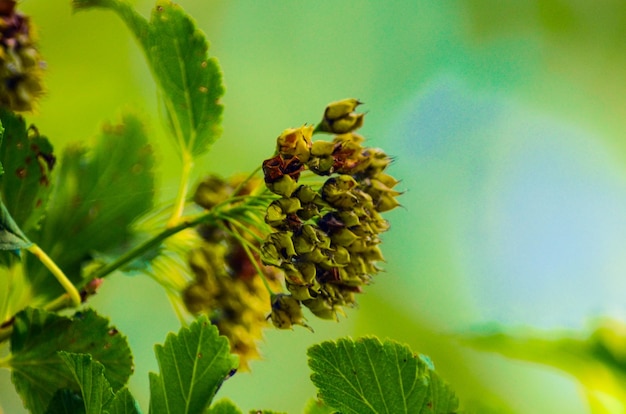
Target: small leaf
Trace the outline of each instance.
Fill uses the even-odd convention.
[[[63,154],[49,208],[37,241],[43,250],[49,252],[51,257],[79,288],[84,282],[81,278],[81,269],[84,263],[92,257],[94,252],[101,252],[123,245],[130,237],[130,226],[133,221],[152,207],[154,188],[153,164],[154,160],[152,149],[141,121],[133,115],[125,115],[119,125],[105,125],[92,150],[82,144],[68,147]],[[28,266],[30,279],[44,298],[53,298],[62,292],[49,275],[47,270],[33,260],[29,260]]]
[[[164,345],[156,345],[155,350],[160,370],[160,374],[150,373],[150,414],[167,413],[171,414],[186,413],[191,414],[203,412],[208,407],[217,391],[225,379],[229,377],[231,372],[238,365],[238,358],[229,352],[230,348],[227,338],[219,336],[217,328],[210,323],[206,316],[201,316],[187,328],[182,328],[177,335],[169,334]]]
[[[86,414],[98,414],[102,413],[103,407],[113,399],[114,395],[110,385],[104,375],[104,366],[97,361],[93,361],[91,356],[87,354],[78,354],[63,352],[59,352],[58,354],[62,361],[66,364],[80,388]]]
[[[15,222],[2,201],[0,199],[0,250],[14,251],[30,247],[32,244]]]
[[[228,399],[222,399],[211,405],[210,409],[208,410],[207,414],[243,414],[241,410],[231,401]]]
[[[0,178],[0,194],[17,225],[26,233],[36,228],[44,215],[51,187],[50,173],[56,162],[52,146],[46,137],[40,135],[37,129],[33,127],[27,127],[24,118],[5,109],[0,109],[0,119],[4,128],[3,140],[0,145],[0,159],[7,173]]]
[[[59,389],[79,390],[79,386],[70,370],[58,354],[58,351],[88,354],[105,367],[104,375],[114,391],[120,389],[127,381],[132,371],[132,356],[125,337],[114,328],[109,327],[109,322],[92,311],[78,312],[72,319],[37,309],[29,308],[17,314],[11,339],[11,356],[8,363],[12,369],[12,380],[26,407],[33,413],[44,413],[49,402]]]
[[[340,339],[336,342],[329,341],[312,347],[308,351],[309,365],[313,372],[311,379],[319,390],[321,399],[325,404],[338,410],[345,414],[352,413],[364,414],[369,413],[455,413],[458,406],[457,398],[447,385],[443,383],[429,365],[428,361],[415,354],[407,347],[391,341],[380,342],[377,338],[363,338],[356,341],[349,339]]]
[[[208,57],[209,45],[203,33],[197,28],[195,23],[178,5],[166,0],[158,0],[154,9],[149,23],[133,9],[127,2],[118,0],[73,0],[74,11],[95,7],[109,8],[118,13],[139,41],[144,51],[159,88],[167,120],[176,144],[184,158],[204,154],[221,133],[221,123],[223,107],[218,101],[224,92],[221,73],[217,60]]]
[[[310,399],[306,405],[304,410],[304,414],[333,414],[337,412],[337,411],[331,408],[326,405],[321,401],[317,399]]]

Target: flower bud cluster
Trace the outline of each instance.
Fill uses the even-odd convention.
[[[276,327],[289,327],[301,320],[299,304],[306,306],[316,316],[326,319],[334,319],[343,306],[355,305],[355,297],[379,270],[377,262],[384,260],[379,248],[380,234],[389,228],[388,222],[379,214],[399,206],[396,197],[401,194],[393,189],[399,182],[385,172],[392,160],[381,150],[362,146],[363,138],[353,132],[363,124],[363,114],[352,113],[360,101],[348,99],[330,104],[326,109],[323,120],[316,129],[308,126],[286,130],[277,138],[277,154],[263,163],[265,182],[269,190],[280,196],[268,206],[265,221],[275,229],[265,240],[261,248],[263,263],[282,269],[285,274],[285,282],[290,294],[273,302],[271,317]],[[299,183],[300,175],[306,170],[327,178],[320,187]],[[313,132],[329,132],[338,134],[330,141],[312,140]]]
[[[14,111],[32,111],[36,101],[43,93],[42,77],[43,69],[45,65],[35,45],[34,33],[29,18],[20,13],[15,11],[15,0],[5,0],[0,2],[0,105]]]
[[[218,329],[220,333],[228,338],[231,345],[231,352],[240,355],[240,369],[247,370],[249,360],[259,358],[257,343],[262,337],[262,331],[267,325],[267,315],[270,311],[270,296],[262,281],[257,275],[256,269],[240,242],[228,230],[231,223],[223,222],[218,225],[212,224],[201,225],[198,230],[203,242],[189,253],[189,262],[194,278],[182,292],[183,301],[188,310],[194,314],[204,313],[209,315],[212,322]],[[213,175],[200,183],[194,195],[195,203],[208,210],[231,197],[237,185],[235,181],[227,182]],[[268,267],[265,273],[270,282],[277,284],[277,273]],[[250,183],[236,194],[246,195],[260,182]]]

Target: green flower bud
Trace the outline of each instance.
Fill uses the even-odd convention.
[[[311,151],[311,155],[317,157],[325,157],[332,156],[333,153],[338,144],[334,142],[325,141],[321,140],[318,140],[312,143]]]
[[[284,175],[276,181],[269,183],[266,182],[267,188],[272,192],[276,194],[280,195],[284,197],[290,197],[297,187],[297,183],[290,175]]]
[[[225,181],[216,176],[209,176],[202,181],[198,186],[194,194],[194,202],[198,205],[208,210],[212,208],[216,205],[225,200],[230,196],[231,190]]]
[[[313,126],[303,126],[299,128],[291,128],[284,131],[277,139],[277,152],[282,155],[291,156],[297,156],[301,162],[305,162],[309,159],[311,146],[312,146],[311,138],[314,130]]]
[[[334,232],[330,236],[331,240],[334,245],[347,247],[351,245],[355,241],[359,238],[351,231],[346,228],[342,228]]]
[[[314,315],[322,319],[333,320],[338,320],[337,315],[337,311],[333,305],[325,298],[321,296],[308,300],[302,301],[302,304],[308,308]]]
[[[335,160],[333,156],[325,156],[321,157],[311,157],[308,162],[307,165],[311,171],[318,175],[329,175],[334,172]]]
[[[327,250],[316,247],[310,252],[301,255],[301,260],[312,263],[322,263],[329,259],[328,258]]]
[[[298,217],[302,220],[306,221],[318,216],[320,214],[318,206],[314,203],[309,203],[302,206],[302,209],[297,212]]]
[[[379,198],[375,204],[376,210],[380,212],[385,212],[393,209],[401,205],[393,196],[388,194],[384,194]]]
[[[280,329],[291,329],[294,324],[297,324],[309,328],[304,321],[301,308],[300,302],[290,295],[278,294],[273,297],[271,304],[272,310],[270,317],[274,326]]]
[[[286,283],[287,290],[288,290],[293,298],[300,301],[313,299],[313,297],[307,285],[301,285],[289,283]]]
[[[358,105],[363,104],[357,99],[350,98],[330,103],[325,109],[324,118],[333,121],[341,118],[351,113],[355,110]]]
[[[332,260],[335,266],[342,266],[346,265],[350,263],[350,254],[348,250],[344,247],[340,246],[336,246],[332,254]]]
[[[351,190],[357,186],[358,184],[354,178],[348,175],[339,175],[341,176],[329,178],[322,187],[321,191],[322,199],[337,208],[346,209],[352,208],[358,204],[358,198]]]
[[[361,127],[363,123],[364,114],[357,114],[353,112],[361,102],[356,99],[345,99],[330,104],[326,107],[323,118],[317,127],[317,131],[340,134],[343,134],[351,132]]]
[[[352,211],[347,210],[343,211],[340,211],[336,213],[335,214],[338,220],[342,222],[346,227],[349,227],[358,226],[360,223],[359,217]]]
[[[294,197],[289,198],[283,198],[273,201],[268,207],[266,212],[265,221],[268,224],[274,227],[281,227],[286,224],[288,216],[297,212],[301,207],[300,201]]]
[[[310,284],[315,280],[316,273],[317,269],[315,264],[310,262],[297,262],[296,265],[302,276],[305,283]]]
[[[302,205],[305,204],[314,202],[319,196],[310,186],[306,185],[300,185],[292,195],[297,198],[301,203]]]

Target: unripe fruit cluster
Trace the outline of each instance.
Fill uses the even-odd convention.
[[[323,120],[317,128],[305,126],[284,131],[277,139],[277,154],[262,164],[267,188],[281,197],[269,205],[264,221],[275,229],[261,247],[263,263],[283,269],[290,299],[283,297],[273,303],[272,319],[277,328],[291,327],[285,312],[290,311],[294,314],[291,323],[303,324],[299,309],[294,302],[304,305],[317,317],[334,320],[338,311],[355,303],[355,297],[379,270],[376,263],[384,259],[379,248],[379,235],[389,228],[388,222],[379,214],[399,206],[396,197],[401,194],[393,189],[399,182],[385,172],[392,160],[381,150],[362,146],[363,138],[353,132],[363,124],[363,114],[354,114],[354,109],[361,103],[353,98],[330,104],[326,109]],[[320,187],[299,184],[300,176],[306,170],[328,178]],[[339,133],[330,141],[318,140],[313,142],[312,137],[315,132]]]
[[[198,231],[203,240],[201,244],[191,251],[189,257],[189,264],[194,277],[182,293],[183,302],[189,311],[194,314],[204,313],[209,315],[212,323],[217,326],[220,333],[228,338],[231,345],[231,351],[240,357],[240,369],[248,370],[248,360],[260,358],[256,343],[262,338],[262,329],[267,326],[267,316],[270,310],[270,297],[268,292],[240,242],[227,231],[231,223],[223,222],[219,225],[207,224],[199,226]],[[238,183],[234,181],[228,182],[212,175],[200,183],[194,195],[196,204],[208,210],[231,197]],[[237,195],[245,195],[255,186],[260,183],[250,182],[238,191]],[[272,283],[278,283],[275,279],[277,275],[269,267],[266,271],[266,277]]]
[[[0,4],[0,105],[13,111],[32,111],[37,100],[43,93],[42,76],[45,65],[36,47],[32,28],[29,18],[20,13],[15,11],[15,0],[2,0]]]

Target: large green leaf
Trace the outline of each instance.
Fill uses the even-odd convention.
[[[208,147],[218,138],[221,132],[221,123],[223,107],[218,101],[224,92],[221,73],[217,60],[208,57],[209,45],[203,33],[197,28],[195,23],[178,5],[166,0],[157,0],[149,22],[136,12],[128,2],[120,0],[73,0],[74,11],[96,7],[108,8],[118,13],[141,44],[156,80],[163,103],[166,118],[177,147],[183,153],[183,158],[197,156],[207,151]]]
[[[340,339],[336,342],[328,341],[311,347],[308,352],[310,366],[313,372],[311,379],[319,390],[319,397],[326,404],[345,414],[352,413],[362,414],[373,413],[385,413],[389,414],[408,413],[422,414],[431,413],[455,413],[458,406],[458,400],[453,391],[439,378],[426,358],[415,354],[407,347],[391,341],[380,342],[377,338],[363,338],[356,341],[349,339]]]
[[[60,388],[79,392],[79,386],[72,372],[60,357],[57,351],[88,354],[105,367],[104,374],[114,392],[125,385],[133,369],[132,356],[125,337],[109,326],[108,320],[99,316],[91,310],[77,313],[73,318],[62,317],[50,312],[29,308],[17,314],[11,339],[11,356],[8,363],[12,369],[12,380],[26,407],[33,413],[44,413],[53,396]]]
[[[160,370],[160,374],[150,373],[150,414],[189,414],[202,413],[208,407],[217,391],[223,382],[238,365],[238,358],[229,352],[230,348],[227,338],[219,336],[217,328],[210,323],[206,316],[201,316],[187,328],[182,328],[177,335],[169,334],[164,345],[156,345],[155,350]]]
[[[5,109],[0,109],[0,119],[4,128],[3,138],[0,147],[0,160],[7,173],[0,178],[0,193],[6,207],[18,226],[26,233],[37,227],[45,211],[51,187],[50,173],[55,163],[52,147],[48,139],[40,135],[37,129],[33,127],[27,127],[23,118]]]
[[[125,115],[119,125],[105,125],[92,148],[82,144],[68,147],[63,154],[47,214],[42,226],[42,232],[38,243],[52,258],[76,285],[81,286],[81,266],[91,257],[92,253],[120,247],[130,238],[130,226],[133,221],[152,207],[154,187],[153,167],[154,161],[152,149],[141,121],[132,115]],[[29,275],[43,297],[52,298],[62,292],[40,265],[32,259],[29,263]]]

